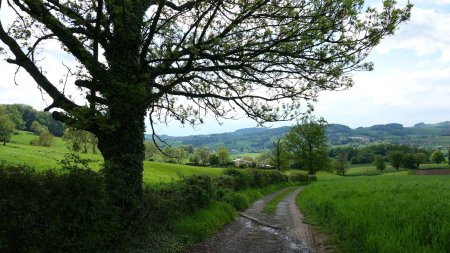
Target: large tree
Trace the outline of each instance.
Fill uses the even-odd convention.
[[[327,139],[325,131],[327,124],[325,120],[321,119],[317,119],[312,116],[304,116],[299,123],[296,124],[285,137],[285,144],[290,153],[292,158],[302,161],[301,162],[312,176],[318,171],[325,168],[328,164],[328,154]]]
[[[6,61],[24,69],[53,100],[47,111],[57,107],[52,116],[72,127],[90,131],[98,137],[98,146],[104,158],[107,189],[119,207],[131,208],[142,192],[142,178],[144,154],[144,119],[148,112],[152,131],[154,124],[174,118],[184,124],[201,123],[208,111],[217,117],[227,117],[241,111],[259,123],[292,119],[300,113],[300,102],[315,99],[318,91],[345,89],[353,84],[349,72],[357,70],[370,70],[372,65],[363,61],[369,52],[384,37],[392,34],[398,25],[409,18],[411,5],[398,9],[394,0],[385,0],[379,8],[365,8],[362,0],[306,0],[282,1],[260,0],[89,0],[0,0],[0,8],[13,10],[17,18],[10,27],[5,27],[5,19],[0,22],[0,40],[9,48]],[[78,78],[72,84],[81,89],[85,102],[75,101],[66,93],[65,86],[72,83],[56,84],[51,82],[41,61],[49,51],[42,48],[47,39],[59,42],[62,48],[76,60],[79,66],[70,72]]]

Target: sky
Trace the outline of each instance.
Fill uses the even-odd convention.
[[[352,74],[356,85],[345,91],[323,92],[319,94],[318,101],[314,105],[315,109],[314,114],[325,119],[330,123],[344,124],[353,128],[378,124],[395,123],[400,123],[406,126],[411,126],[419,122],[436,123],[450,120],[450,0],[411,0],[414,5],[410,21],[401,25],[394,36],[384,39],[371,53],[368,60],[374,62],[374,71],[368,72],[359,72]],[[52,101],[42,96],[37,86],[22,69],[16,77],[17,85],[14,80],[15,67],[0,60],[0,104],[17,103],[22,103],[31,105],[37,109],[42,110]],[[244,117],[240,117],[235,120],[223,120],[219,123],[213,119],[208,119],[205,124],[194,127],[188,126],[181,126],[177,121],[171,121],[166,125],[159,125],[155,128],[158,134],[176,136],[230,132],[242,128],[255,127],[257,123]],[[51,78],[55,82],[63,78],[67,71],[62,62],[70,65],[70,57],[55,50],[55,54],[47,54],[43,60]],[[266,127],[276,127],[295,124],[295,122],[268,123]],[[3,12],[0,16],[4,21],[9,15]],[[73,80],[68,79],[68,90]],[[400,6],[407,1],[399,1]],[[373,0],[369,3],[381,2]],[[0,42],[0,47],[6,46]]]

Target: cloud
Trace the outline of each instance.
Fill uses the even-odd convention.
[[[326,92],[322,93],[316,106],[316,113],[326,118],[329,122],[347,124],[353,127],[362,126],[367,126],[375,124],[396,122],[411,125],[422,121],[427,122],[445,121],[448,120],[447,113],[442,113],[450,110],[450,104],[448,100],[450,96],[450,90],[448,86],[450,82],[450,66],[444,66],[411,71],[411,69],[394,67],[389,71],[377,70],[373,72],[360,73],[354,76],[355,86],[346,91],[340,92]],[[391,64],[395,65],[395,61]]]
[[[405,49],[410,50],[419,56],[430,56],[437,55],[442,63],[450,63],[450,35],[450,13],[442,13],[437,11],[437,9],[428,9],[417,7],[413,7],[411,20],[405,24],[402,25],[395,35],[384,40],[375,50],[375,52],[385,55],[396,49]]]

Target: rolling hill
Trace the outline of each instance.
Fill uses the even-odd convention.
[[[433,124],[419,123],[411,127],[405,127],[401,124],[396,123],[376,125],[368,127],[360,127],[353,129],[345,125],[337,124],[329,124],[326,130],[330,145],[364,145],[376,142],[387,141],[399,144],[411,144],[426,148],[432,148],[438,146],[450,146],[450,121]],[[204,135],[195,135],[176,137],[163,135],[161,138],[171,145],[177,146],[182,145],[191,145],[195,147],[203,146],[214,150],[221,146],[225,146],[234,153],[260,152],[272,148],[272,140],[283,136],[290,130],[289,126],[275,128],[246,128],[237,130],[232,132]]]

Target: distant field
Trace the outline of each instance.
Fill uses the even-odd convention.
[[[19,135],[13,135],[10,143],[5,146],[0,145],[0,160],[10,164],[25,164],[33,167],[37,170],[43,170],[59,168],[59,161],[63,159],[65,154],[69,152],[63,140],[56,137],[54,143],[51,147],[30,146],[28,142],[37,137],[30,133],[21,131]],[[197,174],[216,176],[220,175],[223,169],[182,165],[145,161],[143,177],[145,183],[155,184],[161,182],[167,182],[171,180],[176,180],[183,176],[187,176]],[[90,166],[94,169],[99,169],[103,161],[103,157],[99,154],[79,154],[82,158],[91,160]]]
[[[260,156],[261,153],[238,153],[240,154],[235,154],[231,155],[231,158],[234,159],[241,158],[247,156],[252,158],[255,159],[259,156]]]
[[[450,247],[450,176],[429,176],[425,177],[409,175],[398,176],[402,173],[390,173],[390,177],[381,176],[365,177],[341,177],[322,172],[318,174],[319,181],[307,187],[298,195],[297,202],[310,222],[317,225],[327,232],[332,234],[331,241],[337,242],[339,251],[346,252],[447,252]]]

